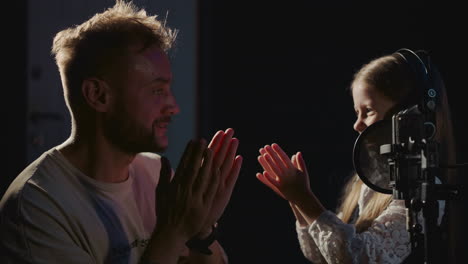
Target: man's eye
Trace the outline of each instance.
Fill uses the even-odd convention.
[[[164,89],[160,88],[157,88],[152,90],[153,94],[160,95],[164,94]]]
[[[374,109],[370,108],[366,108],[366,111],[367,115],[371,115],[375,114],[375,113]]]

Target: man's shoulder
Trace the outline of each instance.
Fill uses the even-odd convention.
[[[16,191],[19,192],[23,190],[25,186],[30,183],[39,180],[44,174],[44,168],[45,164],[49,162],[50,157],[49,155],[50,151],[45,152],[35,160],[32,162],[17,175],[10,184],[5,194],[12,191]]]
[[[59,189],[64,187],[59,184],[54,184],[55,181],[53,176],[50,175],[54,173],[54,161],[50,154],[51,150],[45,152],[39,157],[28,165],[19,175],[14,178],[5,192],[0,202],[0,211],[4,211],[8,206],[11,210],[14,206],[18,211],[21,204],[29,203],[33,204],[40,203],[52,196],[53,190],[51,189]]]
[[[24,202],[29,201],[34,202],[50,200],[66,202],[68,196],[70,201],[74,199],[72,190],[76,184],[77,179],[70,176],[73,172],[57,158],[54,147],[44,153],[39,157],[28,165],[11,183],[5,192],[0,203],[0,209],[4,206],[6,202],[13,203],[24,201]]]

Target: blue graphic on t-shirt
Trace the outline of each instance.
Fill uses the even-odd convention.
[[[101,199],[93,194],[93,204],[96,210],[97,214],[101,220],[103,225],[105,228],[108,236],[109,246],[109,250],[106,257],[105,262],[107,264],[113,264],[117,263],[128,264],[130,261],[130,255],[132,246],[127,236],[118,216],[115,212],[114,208],[110,202]]]

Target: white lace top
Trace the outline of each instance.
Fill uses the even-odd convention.
[[[296,228],[301,249],[305,257],[314,263],[357,263],[361,264],[366,263],[400,263],[410,254],[411,248],[409,232],[406,229],[406,217],[404,200],[393,200],[383,213],[373,221],[369,229],[361,233],[356,233],[354,225],[342,222],[339,216],[330,211],[326,211],[320,215],[318,219],[308,226],[301,227],[296,221]],[[359,210],[360,212],[369,200],[373,191],[363,183],[361,190],[360,197],[358,203]]]

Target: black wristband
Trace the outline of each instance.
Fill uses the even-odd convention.
[[[186,244],[187,247],[192,250],[195,250],[203,254],[210,255],[212,255],[212,251],[208,247],[216,240],[217,236],[217,229],[216,225],[212,225],[212,232],[205,238],[201,239],[196,237],[196,236],[187,241]]]

